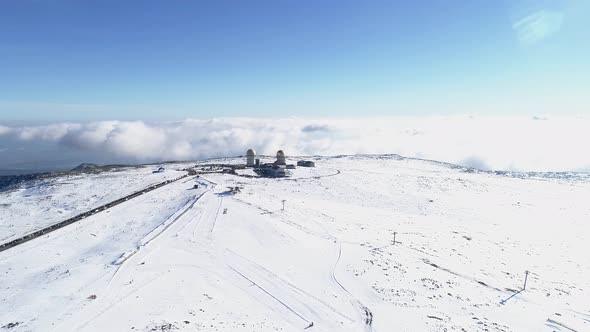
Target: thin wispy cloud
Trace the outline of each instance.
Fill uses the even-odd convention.
[[[220,118],[205,120],[189,119],[177,122],[149,123],[138,121],[106,121],[86,123],[61,123],[39,126],[15,127],[0,127],[0,146],[9,141],[26,142],[30,148],[37,143],[49,144],[69,153],[77,151],[98,160],[149,162],[169,160],[190,160],[214,157],[243,155],[248,148],[254,148],[260,153],[270,155],[282,148],[290,155],[323,155],[396,153],[404,156],[431,159],[471,166],[483,169],[541,171],[590,170],[590,155],[579,149],[580,143],[590,141],[590,117],[546,117],[540,122],[537,117],[434,116],[430,117],[377,117],[330,119],[310,119],[300,118],[278,119],[242,118]],[[48,157],[37,151],[28,151],[38,161]]]
[[[10,133],[14,130],[11,128],[6,126],[0,125],[0,136],[3,135],[5,135]]]
[[[547,10],[543,9],[534,12],[514,22],[512,26],[517,35],[518,40],[525,45],[533,45],[557,33],[561,29],[564,19],[564,15],[562,11]]]

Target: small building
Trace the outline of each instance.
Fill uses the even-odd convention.
[[[255,166],[256,153],[255,150],[251,149],[248,149],[246,155],[246,165],[247,167],[251,167]]]
[[[235,169],[230,167],[227,167],[222,169],[222,173],[227,174],[236,174],[236,173]]]
[[[313,161],[305,160],[301,160],[297,162],[297,166],[306,167],[315,167],[315,163]]]
[[[260,167],[255,169],[255,172],[259,175],[263,177],[287,177],[291,175],[291,173],[287,170],[285,166],[282,166],[274,164],[265,164]]]

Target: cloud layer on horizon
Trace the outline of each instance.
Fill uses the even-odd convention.
[[[285,119],[219,118],[206,120],[188,119],[180,122],[150,123],[138,121],[106,121],[86,123],[59,123],[47,125],[20,127],[0,126],[0,158],[5,165],[10,163],[11,146],[7,146],[6,141],[51,144],[60,149],[100,156],[100,160],[130,160],[138,162],[154,162],[168,160],[191,160],[215,157],[243,155],[248,148],[253,148],[262,154],[273,155],[279,148],[291,155],[322,155],[394,153],[406,156],[438,160],[485,169],[540,171],[569,171],[590,170],[590,157],[581,146],[590,140],[590,118],[576,117],[541,118],[537,117],[442,116],[438,117],[378,117],[331,119],[314,119],[292,118]],[[39,160],[44,158],[35,151],[26,151]]]

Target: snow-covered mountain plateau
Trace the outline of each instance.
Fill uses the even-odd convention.
[[[88,211],[93,212],[64,227],[0,251],[0,331],[484,331],[590,331],[590,178],[578,174],[504,173],[483,172],[447,164],[388,155],[314,157],[315,167],[296,167],[288,178],[262,178],[248,168],[229,172],[201,166],[208,163],[233,164],[246,163],[241,157],[196,163],[167,164],[160,172],[153,166],[121,168],[98,173],[74,173],[24,182],[0,192],[0,245]],[[195,168],[200,174],[187,174],[187,168]],[[163,181],[167,184],[141,192]],[[117,205],[104,205],[120,199]]]

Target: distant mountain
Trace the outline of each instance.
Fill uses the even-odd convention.
[[[97,169],[101,167],[100,166],[96,164],[92,163],[83,163],[79,165],[71,170],[71,171],[84,172],[92,171]]]
[[[94,173],[98,173],[104,171],[108,171],[116,168],[129,167],[125,165],[108,165],[102,166],[92,163],[83,163],[69,171],[51,172],[46,171],[33,173],[20,173],[16,171],[12,172],[11,170],[0,170],[0,192],[14,187],[24,182],[55,176],[65,175],[69,172]]]

